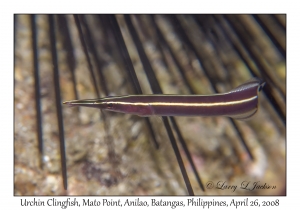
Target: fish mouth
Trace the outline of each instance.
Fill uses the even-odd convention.
[[[62,103],[69,106],[68,107],[80,106],[76,103],[78,100],[73,100],[71,101],[66,101]]]
[[[86,107],[99,108],[101,109],[105,107],[105,105],[103,101],[104,100],[98,99],[86,99],[82,100],[76,100],[66,101],[62,103],[69,106],[68,107],[82,106]]]

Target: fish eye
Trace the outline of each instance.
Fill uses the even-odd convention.
[[[266,82],[262,83],[263,84],[259,85],[258,90],[258,92],[262,91],[263,86],[264,88],[265,83]]]
[[[112,103],[108,103],[107,105],[107,109],[108,107],[109,109],[113,108],[113,104]]]

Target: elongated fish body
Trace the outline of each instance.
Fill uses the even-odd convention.
[[[140,116],[150,116],[154,115],[161,116],[225,116],[240,119],[247,119],[254,115],[258,109],[258,95],[265,83],[261,80],[257,78],[254,78],[226,93],[210,95],[165,95],[161,94],[145,95],[133,95],[109,97],[98,99],[78,100],[63,102],[71,106],[83,106],[103,109],[110,111],[139,115]]]

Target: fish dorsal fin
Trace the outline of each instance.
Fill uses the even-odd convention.
[[[256,87],[257,85],[257,90],[258,92],[261,91],[262,88],[265,84],[266,83],[262,80],[258,78],[255,77],[247,81],[241,85],[240,85],[237,87],[231,90],[230,93],[235,92],[239,92],[249,88]]]

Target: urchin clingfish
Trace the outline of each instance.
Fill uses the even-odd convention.
[[[253,116],[258,111],[258,99],[259,93],[265,84],[265,82],[257,78],[252,78],[252,79],[228,92],[220,94],[204,95],[170,95],[164,94],[142,95],[132,95],[108,97],[97,99],[75,100],[63,102],[71,107],[74,106],[82,106],[102,109],[104,110],[137,115],[146,117],[155,115],[158,116],[225,116],[237,119],[247,119]]]

